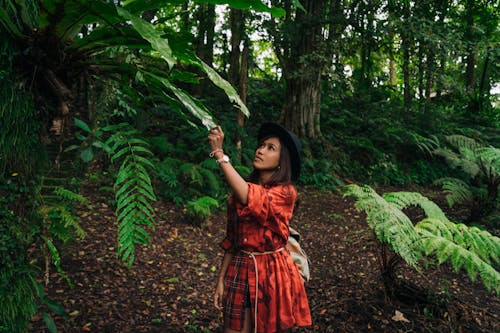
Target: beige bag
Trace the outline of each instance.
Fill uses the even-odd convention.
[[[307,255],[301,247],[299,242],[300,238],[300,234],[293,228],[289,227],[290,235],[286,247],[290,253],[294,261],[297,266],[301,276],[305,282],[309,281],[310,277],[309,262]]]

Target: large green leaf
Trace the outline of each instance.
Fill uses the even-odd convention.
[[[154,50],[156,50],[160,55],[168,64],[171,69],[174,65],[176,60],[169,45],[168,40],[162,37],[159,31],[156,30],[154,26],[150,23],[137,16],[132,14],[123,8],[117,7],[117,10],[120,15],[131,22],[134,27],[140,34],[140,35],[150,43]]]
[[[248,117],[250,115],[249,111],[234,88],[229,82],[225,80],[212,68],[205,63],[203,61],[199,60],[202,65],[202,67],[207,74],[210,80],[220,88],[223,89],[231,101],[231,102],[235,103],[240,110],[244,114]]]
[[[196,102],[193,97],[192,97],[183,90],[178,88],[174,85],[167,79],[148,72],[143,72],[145,77],[149,77],[154,80],[158,82],[174,94],[181,103],[197,118],[198,118],[207,129],[210,129],[216,126],[212,116],[207,108],[201,104]]]

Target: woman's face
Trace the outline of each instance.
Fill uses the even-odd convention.
[[[253,162],[253,165],[256,170],[263,171],[275,171],[279,165],[280,157],[281,145],[279,139],[276,137],[270,137],[261,142],[261,143],[256,150],[255,155]]]

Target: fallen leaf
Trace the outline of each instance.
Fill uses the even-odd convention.
[[[395,313],[395,314],[391,319],[394,321],[400,321],[409,323],[410,321],[404,317],[403,313],[399,312],[401,311],[396,310]]]

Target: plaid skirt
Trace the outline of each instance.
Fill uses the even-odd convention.
[[[225,279],[224,304],[224,316],[225,326],[235,330],[241,330],[243,323],[246,308],[251,305],[251,324],[257,323],[257,332],[270,333],[288,329],[295,326],[311,326],[311,318],[303,281],[290,255],[286,250],[268,255],[255,256],[255,260],[247,254],[241,253],[235,254],[228,268]],[[257,319],[254,318],[254,312],[255,302],[257,302]],[[255,266],[257,266],[259,281],[256,281]],[[257,290],[259,295],[255,300]]]

